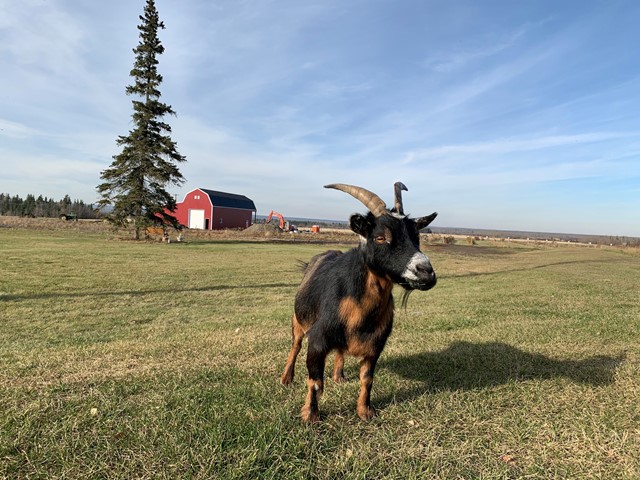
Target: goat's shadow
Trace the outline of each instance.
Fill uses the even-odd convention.
[[[395,392],[392,397],[379,399],[383,403],[389,403],[393,401],[406,401],[426,393],[433,393],[441,391],[463,391],[493,387],[509,383],[537,379],[549,379],[564,377],[573,382],[595,386],[605,386],[614,382],[617,367],[625,360],[625,353],[615,356],[596,355],[582,360],[557,360],[538,353],[530,353],[501,342],[476,343],[457,341],[444,350],[423,352],[411,355],[380,359],[379,368],[389,370],[406,379],[422,382],[415,387]]]

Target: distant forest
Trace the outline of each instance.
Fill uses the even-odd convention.
[[[74,215],[78,218],[91,219],[99,218],[99,214],[92,204],[86,204],[80,200],[73,200],[67,195],[61,200],[56,200],[39,195],[36,199],[35,195],[30,194],[24,199],[17,195],[12,196],[9,194],[0,193],[0,215],[13,216],[44,217],[54,218],[66,215]]]

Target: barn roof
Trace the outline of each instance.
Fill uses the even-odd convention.
[[[198,190],[200,190],[208,195],[213,206],[244,209],[256,211],[256,208],[254,202],[246,196],[201,188]]]

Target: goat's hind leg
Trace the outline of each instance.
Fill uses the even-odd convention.
[[[298,321],[295,312],[292,317],[292,345],[280,381],[281,384],[286,386],[290,385],[293,381],[294,376],[296,359],[300,351],[305,334],[304,330]]]
[[[347,381],[344,375],[344,351],[336,350],[335,354],[333,375],[332,376],[333,380],[337,383],[343,383]]]

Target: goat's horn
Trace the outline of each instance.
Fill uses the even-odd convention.
[[[402,195],[401,191],[408,191],[407,187],[401,182],[395,182],[394,187],[395,199],[394,204],[396,212],[401,215],[404,215],[402,200]]]
[[[331,184],[324,187],[327,188],[331,188],[342,191],[351,195],[365,205],[371,212],[374,216],[378,217],[382,215],[387,211],[385,202],[382,199],[372,192],[363,188],[355,186],[343,184]]]

